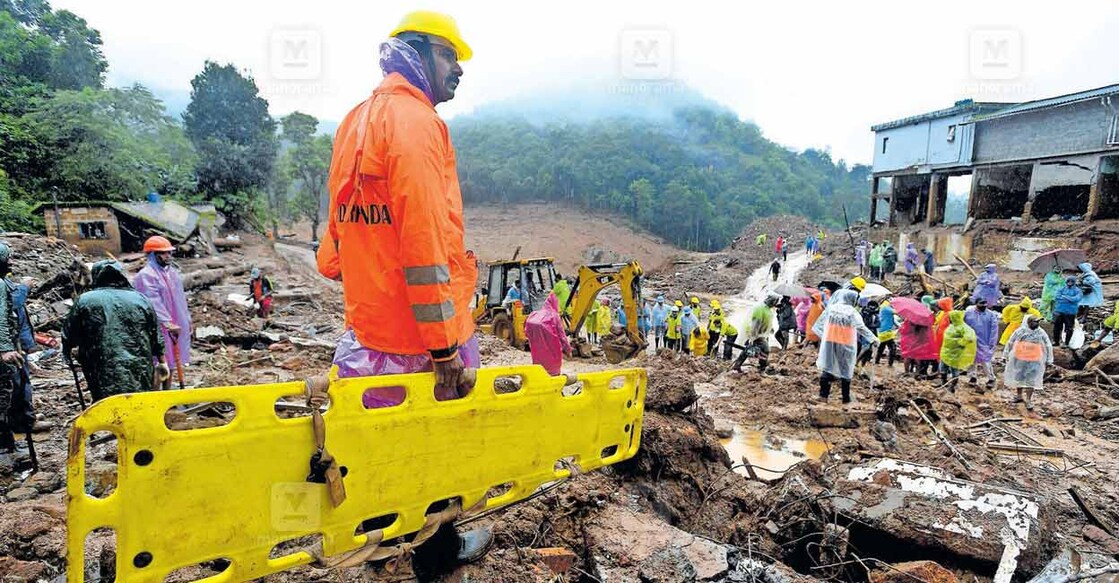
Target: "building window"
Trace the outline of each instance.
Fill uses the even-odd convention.
[[[955,138],[956,134],[956,130],[957,126],[953,124],[948,126],[947,133],[947,142],[953,142]]]
[[[105,222],[98,221],[96,222],[83,222],[79,223],[79,234],[81,239],[107,239],[108,237],[105,226]]]
[[[887,137],[883,137],[882,142],[882,153],[885,154],[887,150],[887,146],[889,138]]]
[[[1119,145],[1119,114],[1113,117],[1108,138],[1107,145]]]

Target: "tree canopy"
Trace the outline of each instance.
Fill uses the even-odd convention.
[[[192,81],[191,101],[183,115],[186,134],[200,156],[196,172],[199,193],[222,210],[236,217],[258,193],[269,184],[278,144],[275,137],[276,123],[269,114],[267,101],[262,98],[253,79],[242,74],[232,65],[221,65],[208,61],[201,72]]]
[[[519,118],[457,118],[451,124],[465,202],[559,201],[591,210],[599,209],[629,217],[652,232],[688,249],[712,250],[722,248],[754,218],[776,214],[798,214],[827,225],[842,224],[841,205],[862,205],[869,187],[870,167],[857,165],[849,169],[843,161],[834,162],[828,153],[817,150],[793,152],[766,139],[755,124],[738,120],[733,114],[707,107],[678,108],[672,120],[606,119],[588,123],[534,124]]]

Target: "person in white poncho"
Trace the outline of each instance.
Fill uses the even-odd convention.
[[[1020,326],[1011,336],[1004,347],[1003,356],[1006,361],[1005,372],[1005,386],[1017,389],[1017,396],[1014,402],[1024,402],[1028,411],[1033,409],[1032,398],[1034,391],[1041,390],[1046,366],[1053,364],[1053,346],[1048,336],[1040,326],[1040,318],[1028,314],[1025,326]]]
[[[816,364],[821,373],[820,380],[820,398],[826,400],[829,396],[832,382],[838,379],[841,385],[843,403],[851,403],[850,387],[857,356],[858,339],[860,338],[870,345],[871,350],[878,344],[877,335],[866,326],[856,306],[858,298],[858,293],[850,289],[842,289],[835,293],[824,312],[813,326],[813,333],[821,338],[820,349]]]

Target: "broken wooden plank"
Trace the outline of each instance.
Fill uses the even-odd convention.
[[[971,424],[965,427],[968,429],[976,428],[997,422],[1002,422],[1006,423],[1015,422],[1021,422],[1023,418],[1019,417],[1000,417],[996,418],[992,418],[981,422]]]
[[[930,426],[938,440],[945,444],[949,449],[961,462],[968,470],[972,469],[972,465],[954,445],[947,437],[943,435],[940,431],[925,414],[923,410],[917,405],[915,401],[911,400],[909,402],[919,414],[924,421]]]
[[[1110,524],[1104,522],[1088,505],[1075,486],[1068,488],[1069,494],[1077,505],[1086,516],[1089,522],[1100,528],[1112,536],[1116,536],[1115,531]]]
[[[993,449],[1011,450],[1021,453],[1029,453],[1043,455],[1047,455],[1064,456],[1064,450],[1053,448],[1013,443],[1005,442],[995,442],[986,444],[986,448]]]

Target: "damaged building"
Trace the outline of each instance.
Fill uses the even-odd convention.
[[[875,137],[870,216],[871,222],[896,227],[964,224],[968,219],[1075,220],[1119,219],[1119,103],[1112,103],[1119,95],[1119,84],[1072,94],[1016,104],[959,101],[953,107],[873,126]]]
[[[150,235],[162,235],[178,245],[197,235],[203,247],[211,247],[218,228],[223,222],[213,205],[208,204],[191,206],[153,196],[142,202],[113,202],[91,201],[40,204],[33,210],[42,215],[48,236],[59,238],[75,246],[83,253],[93,255],[108,254],[117,255],[141,250],[144,242]]]

